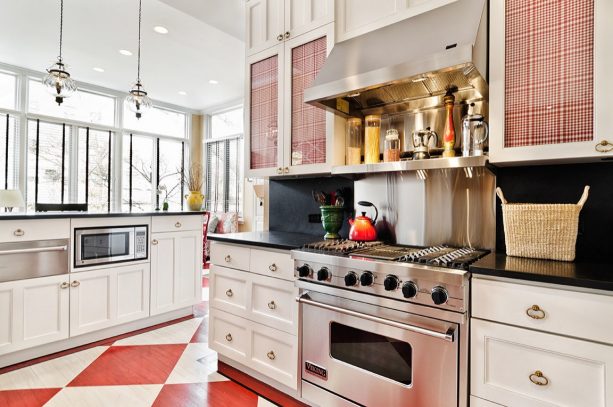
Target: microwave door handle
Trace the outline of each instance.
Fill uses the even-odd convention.
[[[325,309],[332,311],[382,324],[413,332],[430,336],[450,342],[454,342],[454,331],[451,329],[444,333],[435,331],[428,329],[410,325],[366,314],[361,313],[347,309],[341,308],[312,300],[308,298],[308,294],[305,293],[301,296],[296,298],[297,302]]]
[[[0,255],[25,254],[23,253],[38,253],[56,251],[63,251],[67,250],[67,245],[61,246],[51,246],[47,247],[29,248],[24,249],[4,250],[0,250]]]

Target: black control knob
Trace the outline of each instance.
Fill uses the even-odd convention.
[[[330,277],[330,273],[328,269],[324,267],[323,267],[317,271],[317,280],[320,281],[328,280]]]
[[[396,290],[399,286],[400,282],[398,278],[394,275],[387,275],[385,279],[384,280],[384,287],[386,291],[392,291]]]
[[[447,290],[443,287],[439,286],[437,286],[431,289],[431,296],[434,303],[434,304],[439,305],[446,303],[448,299],[448,294]]]
[[[366,271],[361,274],[360,279],[360,284],[363,286],[372,286],[374,283],[374,276],[371,272],[367,271]]]
[[[303,278],[307,277],[311,275],[311,268],[306,264],[303,265],[297,268],[298,273],[299,277]]]
[[[344,278],[345,286],[351,287],[352,286],[356,286],[358,282],[358,277],[356,273],[352,271],[351,271],[345,275]]]
[[[418,291],[418,289],[417,285],[413,282],[411,281],[407,281],[409,282],[404,283],[402,287],[402,292],[404,297],[407,298],[412,298],[416,296]]]

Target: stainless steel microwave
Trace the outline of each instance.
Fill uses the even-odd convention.
[[[130,261],[142,260],[148,258],[148,226],[144,225],[139,225],[135,226],[121,226],[109,228],[85,228],[75,229],[75,267],[80,267]]]

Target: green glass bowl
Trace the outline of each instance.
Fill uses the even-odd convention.
[[[344,215],[344,207],[340,206],[333,206],[328,205],[324,206],[320,206],[322,223],[323,227],[326,232],[324,239],[338,239],[341,237],[338,233],[343,225]]]

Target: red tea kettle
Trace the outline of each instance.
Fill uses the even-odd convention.
[[[359,201],[358,205],[366,207],[373,207],[375,210],[375,217],[372,219],[366,216],[366,212],[361,212],[363,216],[358,216],[353,219],[349,219],[349,223],[351,227],[349,233],[349,239],[355,241],[372,241],[376,240],[377,236],[375,225],[378,215],[378,211],[375,205],[367,201]]]

